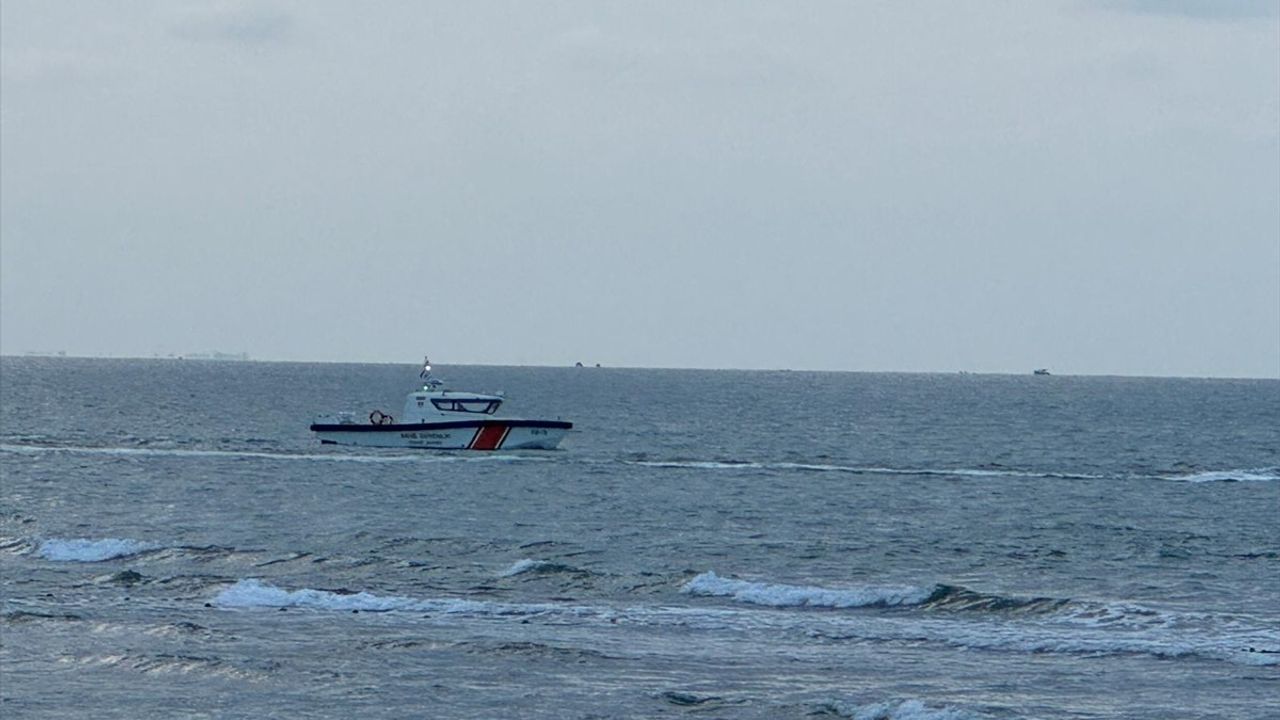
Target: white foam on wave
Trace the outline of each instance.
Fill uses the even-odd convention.
[[[526,558],[513,563],[509,568],[499,574],[500,577],[510,577],[552,566],[553,563],[543,560],[537,560]]]
[[[522,604],[500,603],[447,598],[443,599],[423,599],[400,596],[386,596],[365,592],[345,593],[311,589],[287,590],[263,582],[257,579],[244,579],[221,591],[212,603],[223,608],[275,608],[292,607],[318,610],[384,612],[401,611],[487,615],[532,615],[559,611],[576,612],[575,608],[545,604]]]
[[[420,453],[409,455],[390,454],[380,455],[301,453],[276,453],[256,451],[212,450],[167,448],[92,447],[72,446],[47,446],[0,444],[0,451],[28,455],[59,453],[130,457],[220,458],[233,459],[257,459],[277,461],[310,461],[364,463],[378,464],[397,463],[503,462],[544,461],[551,459],[537,456],[510,454],[432,454]]]
[[[637,465],[646,467],[678,469],[682,468],[695,469],[729,469],[736,470],[769,468],[768,464],[752,462],[710,461],[684,460],[673,460],[671,461],[624,461],[628,464]]]
[[[1175,481],[1195,483],[1234,482],[1265,482],[1280,481],[1280,468],[1255,468],[1253,469],[1239,469],[1216,471],[1207,471],[1183,475],[1161,476],[1161,479]]]
[[[1199,657],[1250,666],[1280,666],[1280,634],[1264,620],[1250,621],[1208,622],[1193,626],[1176,619],[1160,621],[1144,626],[1140,623],[1078,623],[1072,618],[1032,616],[1015,618],[998,618],[987,615],[909,613],[900,615],[830,615],[810,620],[808,631],[814,636],[835,640],[930,641],[968,650],[1031,653],[1101,655],[1140,654],[1163,658]]]
[[[641,461],[624,461],[628,464],[654,468],[718,470],[794,470],[822,473],[842,473],[860,475],[932,476],[947,477],[1055,479],[1064,480],[1163,480],[1196,483],[1235,482],[1265,482],[1280,481],[1280,467],[1207,471],[1181,475],[1103,474],[1062,471],[1044,471],[1009,468],[900,468],[822,463],[677,460],[645,460]]]
[[[710,571],[697,576],[681,587],[681,592],[693,595],[728,597],[743,603],[774,607],[811,607],[840,609],[858,607],[916,605],[925,602],[936,589],[904,585],[869,586],[836,589],[813,586],[761,583],[721,577]]]
[[[961,648],[1010,652],[1086,654],[1144,654],[1160,657],[1198,656],[1253,666],[1280,666],[1280,634],[1265,621],[1243,616],[1167,613],[1127,604],[1071,603],[1058,612],[1013,617],[999,613],[934,613],[925,608],[910,613],[801,616],[782,622],[799,624],[816,636],[840,639],[934,641]],[[841,589],[735,580],[704,572],[684,585],[682,593],[729,598],[741,603],[774,608],[918,607],[934,596],[936,590],[910,586],[873,586]],[[711,619],[718,621],[733,617],[721,615]]]
[[[903,468],[815,463],[678,460],[626,461],[626,464],[657,468],[680,469],[731,470],[798,470],[812,472],[832,472],[836,473],[917,476],[941,476],[991,478],[1032,478],[1080,480],[1105,479],[1104,475],[1080,473],[1008,469],[964,468]]]
[[[160,547],[153,544],[130,539],[109,538],[97,539],[74,538],[70,539],[51,538],[41,542],[37,550],[39,556],[52,561],[75,562],[98,562],[133,555]]]
[[[924,613],[789,613],[730,608],[582,606],[562,603],[507,603],[449,598],[426,598],[310,589],[287,590],[256,579],[244,579],[220,591],[212,603],[223,609],[267,609],[294,608],[333,612],[414,612],[484,620],[537,618],[551,622],[624,623],[668,627],[719,629],[734,628],[750,632],[801,633],[828,641],[855,640],[933,642],[967,650],[1030,653],[1102,654],[1141,654],[1170,658],[1194,656],[1253,666],[1280,665],[1280,639],[1274,631],[1222,630],[1158,627],[1146,629],[1067,625],[1030,618],[997,621],[987,616],[931,615]],[[927,593],[917,588],[867,588],[844,590],[744,583],[705,573],[686,585],[685,593],[702,594],[700,589],[734,597],[748,604],[775,607],[843,607],[916,602]],[[889,704],[890,718],[911,718],[910,712],[947,711]],[[943,715],[918,717],[968,717]]]
[[[836,711],[840,714],[858,720],[974,720],[983,716],[953,707],[930,707],[920,700],[911,699],[898,702],[886,702],[857,705],[836,704]]]

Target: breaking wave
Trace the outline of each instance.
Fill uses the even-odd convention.
[[[713,572],[705,572],[688,581],[681,589],[683,593],[697,596],[726,597],[741,603],[780,608],[816,608],[839,609],[862,608],[911,608],[922,612],[1002,615],[1045,616],[1053,621],[1095,626],[1143,628],[1181,626],[1204,620],[1205,615],[1186,615],[1160,611],[1129,603],[1112,603],[1040,596],[1027,597],[980,592],[958,585],[935,584],[926,587],[909,585],[873,585],[838,588],[758,582],[722,577]]]
[[[159,548],[159,545],[128,539],[109,538],[99,539],[86,539],[82,538],[68,539],[53,538],[42,541],[36,551],[37,555],[48,560],[64,562],[98,562],[135,555]]]
[[[725,597],[740,603],[779,609],[806,608],[829,609],[883,608],[889,612],[814,620],[807,631],[814,637],[832,640],[927,640],[970,649],[1040,653],[1101,654],[1137,653],[1163,657],[1198,656],[1254,666],[1280,666],[1280,632],[1263,622],[1240,615],[1162,611],[1127,603],[1113,603],[1045,597],[1022,597],[983,593],[959,586],[935,585],[928,588],[908,585],[829,588],[736,580],[705,572],[686,583],[680,591],[692,595]]]
[[[747,582],[704,573],[685,584],[685,594],[727,597],[753,607],[764,606],[778,611],[766,614],[750,609],[661,606],[620,607],[575,605],[567,602],[524,603],[445,598],[421,598],[339,589],[283,589],[257,579],[243,579],[219,591],[210,605],[225,609],[300,609],[329,612],[406,612],[519,622],[577,623],[714,629],[735,628],[744,632],[799,634],[820,642],[929,642],[967,649],[999,652],[1096,655],[1139,654],[1165,658],[1196,657],[1252,666],[1280,666],[1280,633],[1260,621],[1243,617],[1167,613],[1131,606],[1036,598],[1005,598],[952,587],[876,586],[840,589]],[[866,608],[861,612],[793,612],[798,608]],[[892,719],[914,708],[899,705],[884,706]]]
[[[925,609],[964,612],[972,611],[981,612],[1001,612],[1021,614],[1045,614],[1059,611],[1073,602],[1067,599],[1047,597],[1033,597],[1027,598],[984,593],[971,590],[962,586],[938,585],[927,601],[922,604]]]
[[[924,610],[960,612],[993,612],[1039,614],[1057,612],[1073,602],[1066,599],[1043,597],[1024,598],[977,592],[961,586],[937,584],[926,587],[907,585],[878,585],[838,588],[754,582],[722,577],[713,572],[706,572],[695,577],[681,588],[682,592],[693,595],[727,597],[739,602],[770,607],[803,607],[840,609],[870,607],[917,607]]]
[[[562,573],[580,575],[589,574],[585,570],[569,565],[546,560],[538,560],[526,558],[516,562],[499,574],[499,577],[512,577],[527,574],[551,574]]]
[[[303,589],[290,591],[253,579],[244,579],[221,591],[212,602],[215,606],[225,608],[300,608],[316,610],[382,612],[405,611],[435,613],[453,613],[487,615],[531,615],[559,612],[574,612],[578,609],[560,605],[503,603],[457,599],[421,599],[408,597],[378,595],[362,591]]]
[[[897,702],[887,702],[863,704],[835,703],[824,703],[816,712],[828,713],[854,720],[977,720],[983,716],[953,707],[930,707],[920,700],[910,699]]]
[[[923,588],[907,585],[867,586],[855,588],[833,589],[811,586],[759,583],[721,577],[713,572],[705,572],[692,579],[681,588],[681,592],[693,595],[728,597],[740,602],[773,607],[807,607],[828,608],[883,607],[922,604],[932,597],[937,588]]]

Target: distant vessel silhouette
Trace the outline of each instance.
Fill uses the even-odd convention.
[[[430,361],[425,358],[421,372],[422,386],[407,394],[400,423],[382,410],[374,410],[368,414],[368,424],[358,423],[351,412],[318,418],[310,427],[323,444],[333,444],[396,448],[491,450],[508,449],[555,449],[573,424],[563,420],[525,419],[494,416],[505,400],[503,393],[485,394],[445,389],[445,383],[433,375]]]

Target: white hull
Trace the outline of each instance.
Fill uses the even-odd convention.
[[[389,414],[376,409],[368,414],[369,424],[356,423],[348,412],[322,418],[309,427],[323,443],[370,447],[463,450],[555,449],[573,425],[568,421],[508,418],[494,416],[504,401],[504,396],[443,389],[443,382],[430,376],[430,363],[424,360],[422,376],[425,380],[421,388],[407,394],[399,423]]]
[[[567,433],[567,428],[555,427],[525,426],[517,422],[492,421],[488,423],[458,427],[433,428],[429,425],[413,425],[353,426],[349,429],[342,426],[314,426],[313,430],[322,443],[372,447],[396,448],[498,450],[531,449],[555,449]]]

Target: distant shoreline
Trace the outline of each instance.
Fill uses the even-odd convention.
[[[1149,375],[1133,375],[1110,373],[1077,373],[1055,372],[1050,376],[1035,376],[1031,369],[1024,372],[1008,371],[837,369],[777,368],[732,368],[610,365],[575,367],[573,363],[561,364],[525,364],[470,362],[441,363],[439,367],[558,368],[586,372],[602,370],[673,371],[762,373],[850,374],[961,377],[1027,377],[1050,383],[1058,379],[1098,378],[1153,379],[1280,381],[1280,376]],[[184,356],[101,356],[26,352],[22,354],[0,353],[0,360],[77,360],[229,363],[242,364],[359,365],[416,366],[416,362],[402,361],[314,360],[293,360],[250,357],[246,354],[222,354],[216,358],[207,353]]]

